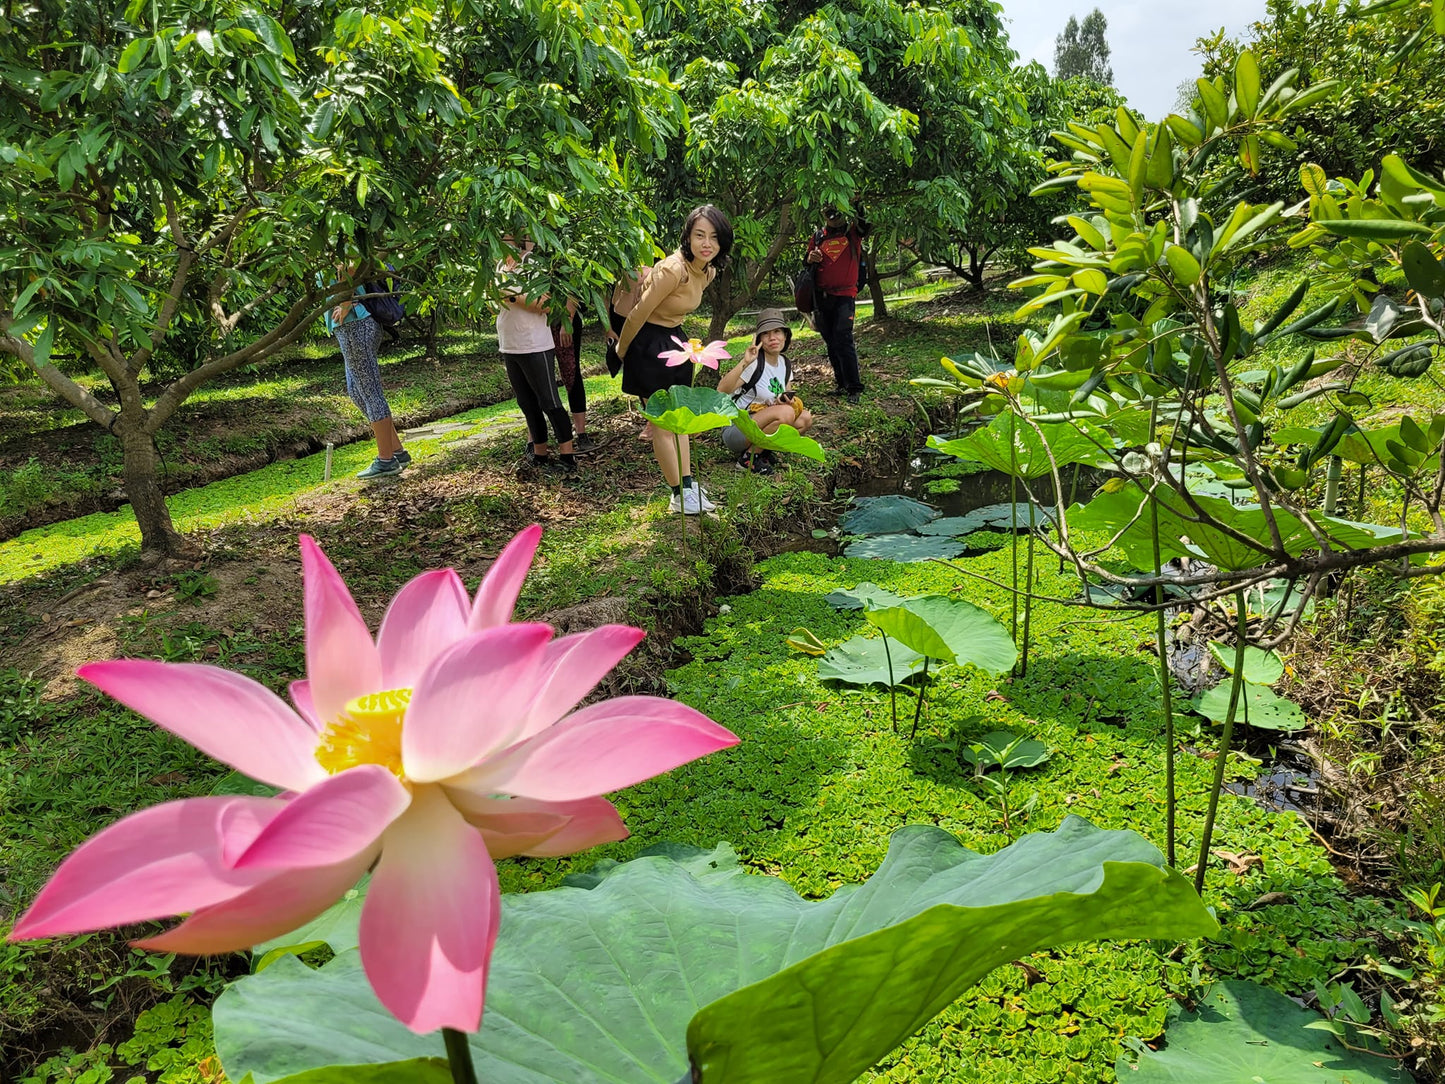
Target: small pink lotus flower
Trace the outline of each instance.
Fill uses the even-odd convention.
[[[699,364],[717,370],[720,360],[732,358],[723,340],[715,340],[705,345],[697,338],[690,339],[685,342],[674,336],[672,341],[678,344],[679,349],[661,352],[660,357],[666,360],[666,365],[675,366],[691,363]]]
[[[130,815],[96,835],[68,856],[8,937],[13,940],[58,936],[189,913],[177,927],[136,944],[161,951],[208,954],[242,949],[297,928],[337,900],[370,868],[373,874],[360,919],[360,950],[366,974],[383,1005],[414,1032],[480,1027],[488,965],[502,912],[494,859],[520,854],[554,857],[626,837],[627,830],[604,795],[738,742],[735,736],[690,707],[658,697],[626,696],[576,708],[594,685],[644,637],[642,630],[613,625],[554,640],[549,625],[509,622],[541,534],[535,525],[518,534],[499,556],[471,601],[454,570],[424,573],[400,589],[374,641],[345,584],[312,538],[301,536],[308,678],[290,686],[295,710],[251,678],[208,665],[119,660],[81,666],[79,676],[220,761],[287,792],[278,797],[203,797],[167,803]]]

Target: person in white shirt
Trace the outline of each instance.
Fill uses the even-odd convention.
[[[759,314],[753,343],[744,353],[742,360],[719,381],[718,390],[733,397],[738,406],[747,410],[761,430],[770,435],[785,423],[802,433],[813,425],[813,415],[791,388],[791,365],[785,354],[791,340],[791,331],[780,309],[764,309]],[[771,473],[776,462],[772,452],[752,447],[738,426],[730,426],[721,434],[726,447],[739,455],[738,466],[761,474]]]
[[[559,396],[556,377],[554,344],[548,320],[549,295],[527,299],[527,264],[534,246],[529,238],[511,235],[503,238],[510,251],[496,268],[503,298],[496,319],[499,350],[531,438],[527,446],[527,461],[534,466],[550,467],[556,464],[568,471],[576,471],[572,421]],[[559,452],[554,457],[548,443],[547,421],[551,421]]]

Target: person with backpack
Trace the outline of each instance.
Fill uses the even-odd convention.
[[[375,302],[358,300],[374,290],[363,284],[356,287],[350,300],[342,301],[325,313],[325,326],[336,338],[342,355],[348,395],[366,417],[372,428],[377,450],[375,460],[358,474],[358,478],[369,479],[400,474],[412,459],[402,446],[383,389],[378,359],[381,329],[369,306]],[[354,268],[338,262],[335,277],[325,284],[318,272],[317,284],[329,288],[356,272]]]
[[[850,403],[857,403],[864,388],[860,376],[854,334],[856,296],[864,280],[865,268],[862,240],[871,231],[861,212],[853,223],[835,206],[829,205],[824,210],[825,225],[809,239],[805,260],[814,267],[814,322],[825,343],[836,386],[835,394],[845,395]]]
[[[577,472],[572,421],[558,394],[553,335],[548,321],[549,295],[533,299],[526,296],[534,241],[520,234],[509,234],[502,239],[508,251],[495,270],[502,297],[496,319],[498,349],[531,438],[526,447],[525,460],[530,467],[558,467],[568,475]],[[550,420],[557,443],[557,456],[550,452],[547,427]],[[568,318],[576,311],[569,301]]]
[[[801,434],[813,425],[813,415],[791,388],[792,366],[785,353],[791,341],[792,332],[779,308],[761,310],[754,331],[754,342],[746,350],[741,361],[719,380],[718,391],[731,396],[740,408],[746,409],[763,432],[771,434],[784,424],[792,425]],[[722,431],[722,440],[727,448],[739,456],[738,467],[761,474],[770,474],[777,463],[772,451],[755,449],[735,424]]]
[[[705,289],[727,264],[734,238],[731,222],[720,208],[707,203],[692,210],[684,221],[679,249],[655,265],[618,334],[616,353],[622,362],[622,391],[639,398],[645,406],[650,395],[674,385],[691,384],[693,374],[691,365],[672,366],[664,356],[686,340],[681,321],[700,306]],[[690,444],[687,435],[674,435],[649,424],[648,429],[656,460],[671,491],[670,512],[695,515],[714,511],[715,505],[694,481],[690,467]]]

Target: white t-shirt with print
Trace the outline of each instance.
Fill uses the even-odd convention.
[[[496,320],[499,353],[526,354],[552,350],[554,346],[546,314],[532,312],[516,305],[503,304],[499,309]],[[510,269],[498,264],[497,277],[508,284],[504,288],[504,295],[520,297],[524,296],[519,286],[521,268],[517,265]]]
[[[770,406],[786,391],[787,365],[784,355],[780,354],[773,361],[765,363],[763,370],[754,388],[742,391],[735,400],[738,406],[745,409],[754,402]],[[744,386],[750,381],[757,364],[756,360],[744,369],[741,382]]]

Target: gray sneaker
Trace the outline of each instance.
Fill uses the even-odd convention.
[[[403,469],[411,464],[412,458],[408,452],[404,449],[400,449],[394,454],[394,459]]]
[[[370,479],[400,474],[405,465],[396,458],[385,460],[377,457],[367,468],[357,474],[358,479]]]

